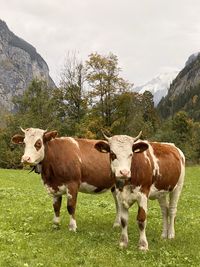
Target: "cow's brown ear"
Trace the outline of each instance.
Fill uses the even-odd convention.
[[[11,138],[11,142],[14,144],[23,144],[24,140],[24,136],[20,135],[21,134],[17,134],[15,135]]]
[[[50,141],[52,139],[57,138],[55,137],[59,134],[58,133],[57,131],[52,131],[44,133],[43,138],[44,143]]]
[[[110,152],[110,148],[109,144],[103,141],[100,141],[96,143],[94,147],[99,151],[103,153],[109,153]]]
[[[149,145],[147,143],[143,142],[136,142],[138,143],[134,143],[132,147],[132,151],[135,153],[139,153],[143,152],[148,149]]]

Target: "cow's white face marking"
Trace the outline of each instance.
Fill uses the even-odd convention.
[[[118,178],[122,177],[126,177],[126,178],[131,176],[131,165],[133,153],[132,150],[132,146],[134,142],[134,138],[124,135],[117,135],[112,137],[111,137],[109,141],[108,142],[110,146],[111,163],[111,167],[112,171],[115,175]]]
[[[25,146],[24,154],[22,157],[21,161],[24,163],[32,165],[36,165],[41,162],[44,158],[44,151],[43,136],[45,131],[41,129],[33,128],[29,128],[25,130],[25,136],[24,140]]]

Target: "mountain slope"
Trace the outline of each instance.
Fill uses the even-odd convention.
[[[157,106],[162,97],[166,96],[171,83],[178,73],[178,71],[174,71],[170,72],[161,74],[145,84],[141,86],[136,87],[135,86],[134,91],[141,93],[143,93],[146,91],[150,91],[153,95],[154,102],[155,106]]]
[[[167,96],[161,100],[158,106],[158,110],[163,118],[166,118],[172,115],[176,112],[180,110],[184,110],[188,112],[194,119],[200,119],[200,90],[200,54],[196,53],[189,57],[189,58],[186,62],[185,66],[179,73],[172,83],[169,89]]]
[[[49,75],[49,69],[46,62],[44,60],[37,52],[35,48],[31,45],[11,32],[4,21],[0,20],[0,105],[11,111],[13,107],[12,102],[12,96],[22,94],[24,90],[28,87],[31,81],[35,78],[43,79],[47,81],[48,85],[51,87],[56,87],[53,81]]]

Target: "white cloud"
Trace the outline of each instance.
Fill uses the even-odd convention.
[[[105,54],[112,52],[119,58],[119,64],[123,70],[123,76],[133,83],[138,84],[144,83],[162,71],[163,69],[182,68],[186,60],[189,55],[200,50],[200,15],[199,17],[200,3],[198,0],[178,0],[174,1],[164,0],[125,0],[121,1],[107,0],[103,0],[99,1],[95,0],[61,0],[55,1],[51,0],[1,0],[1,17],[15,34],[29,42],[33,45],[49,65],[51,77],[58,82],[61,68],[64,63],[64,58],[68,51],[78,51],[83,60],[91,53],[96,51]]]

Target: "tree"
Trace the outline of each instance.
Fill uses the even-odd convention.
[[[157,129],[159,125],[159,121],[160,121],[157,113],[155,108],[154,107],[153,95],[152,94],[150,91],[145,91],[142,95],[142,99],[143,115],[144,121],[150,125],[151,123],[152,132],[148,134],[152,135]]]
[[[87,110],[87,94],[84,88],[84,84],[86,79],[86,72],[85,68],[83,64],[77,57],[75,53],[71,55],[69,53],[65,63],[64,68],[61,74],[60,90],[60,105],[62,112],[62,116],[64,120],[67,127],[66,128],[67,133],[71,135],[76,135],[78,134],[81,122],[85,115]]]
[[[176,134],[177,138],[177,143],[181,144],[186,143],[191,134],[192,125],[192,121],[188,116],[186,112],[182,111],[181,111],[177,113],[176,113],[173,119],[172,124],[172,130],[174,130]]]
[[[98,111],[104,126],[110,127],[112,123],[113,107],[113,100],[116,95],[122,92],[129,90],[132,85],[119,76],[120,70],[118,66],[118,60],[116,56],[111,53],[107,56],[100,55],[97,53],[93,53],[89,55],[89,59],[86,61],[87,75],[87,81],[91,88],[91,92],[90,95],[92,104],[94,108]]]
[[[33,80],[28,89],[24,92],[22,96],[15,96],[13,100],[14,105],[15,109],[15,113],[13,119],[12,124],[15,124],[16,129],[20,126],[24,128],[31,127],[36,127],[44,129],[49,128],[51,129],[55,127],[58,127],[58,123],[56,119],[57,112],[54,107],[54,100],[52,96],[53,89],[48,88],[46,81],[40,80]]]

